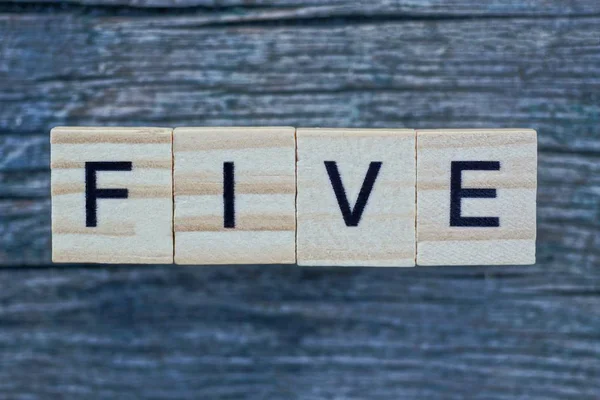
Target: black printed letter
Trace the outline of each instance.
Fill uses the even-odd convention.
[[[353,210],[350,207],[346,193],[335,161],[325,161],[325,166],[328,174],[339,206],[346,226],[351,227],[358,226],[369,197],[382,164],[382,162],[371,162],[366,175]]]
[[[128,189],[97,189],[97,171],[132,171],[132,162],[122,161],[120,162],[85,162],[85,188],[86,210],[86,227],[97,227],[97,199],[126,199],[128,196]]]
[[[224,213],[224,228],[235,228],[235,191],[234,168],[234,162],[225,162],[223,165],[223,191]]]
[[[462,188],[462,171],[467,170],[472,170],[495,171],[500,170],[500,162],[494,161],[451,161],[451,168],[450,213],[450,226],[455,227],[499,227],[499,217],[461,217],[461,198],[496,198],[496,189],[466,188]]]

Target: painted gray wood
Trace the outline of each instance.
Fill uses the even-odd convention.
[[[243,398],[596,399],[600,394],[600,3],[593,1],[487,2],[453,1],[412,2],[284,1],[134,1],[90,0],[66,6],[54,3],[0,3],[0,265],[0,398]],[[160,266],[50,266],[49,131],[55,125],[263,125],[378,127],[531,127],[539,131],[538,264],[530,267],[451,267],[403,269],[303,268],[288,266],[188,267]],[[153,7],[177,7],[174,14]]]
[[[49,263],[48,132],[55,125],[259,125],[413,127],[531,127],[539,130],[540,154],[540,238],[551,234],[555,242],[540,240],[541,258],[546,250],[559,265],[565,257],[582,257],[586,266],[597,262],[598,200],[597,160],[600,153],[599,128],[600,48],[598,34],[600,18],[499,19],[492,22],[478,19],[339,23],[321,20],[314,24],[212,25],[213,13],[188,16],[99,17],[57,12],[46,14],[11,14],[0,18],[3,41],[3,78],[0,82],[0,175],[3,217],[1,264]],[[27,256],[37,246],[33,258]]]
[[[568,15],[587,16],[600,11],[600,6],[595,0],[541,0],[516,2],[512,0],[489,0],[484,2],[457,0],[374,0],[366,2],[351,0],[72,0],[68,1],[50,0],[37,0],[35,4],[48,4],[117,7],[177,9],[192,8],[211,11],[233,11],[238,15],[253,14],[257,11],[277,12],[277,20],[287,16],[298,17],[330,17],[335,15],[382,16],[404,15],[408,17],[420,17],[424,16],[443,17],[467,15],[484,17],[495,16],[564,16]],[[2,0],[0,3],[32,4],[29,0]]]
[[[598,287],[597,275],[579,274],[572,269],[545,271],[534,268],[423,268],[408,270],[355,268],[341,269],[250,266],[244,267],[123,267],[113,268],[7,269],[0,271],[1,335],[0,391],[10,398],[84,397],[89,398],[255,398],[450,399],[596,399],[600,390]]]

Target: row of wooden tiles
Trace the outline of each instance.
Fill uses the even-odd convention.
[[[220,264],[280,264],[354,266],[465,265],[528,264],[535,263],[537,158],[537,132],[527,129],[465,130],[358,129],[317,129],[285,127],[150,128],[58,127],[51,132],[53,262]]]

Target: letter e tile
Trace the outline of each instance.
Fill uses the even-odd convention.
[[[480,265],[535,264],[537,163],[537,137],[535,131],[527,129],[505,129],[487,130],[417,130],[417,265]]]

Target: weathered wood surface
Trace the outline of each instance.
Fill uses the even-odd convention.
[[[91,0],[71,4],[0,3],[0,265],[0,367],[0,397],[11,398],[167,398],[243,398],[596,399],[600,394],[600,32],[599,1],[373,1],[363,6],[347,1],[133,1]],[[528,127],[539,131],[538,264],[531,267],[461,267],[401,269],[308,269],[293,267],[102,267],[50,266],[49,128],[64,125],[273,125],[363,127]],[[173,15],[153,7],[184,7]]]
[[[127,7],[146,9],[158,8],[165,9],[195,8],[201,10],[221,12],[231,10],[237,15],[256,12],[272,14],[277,19],[288,16],[292,18],[321,16],[327,18],[334,16],[376,16],[397,17],[401,16],[412,17],[432,16],[441,18],[465,15],[486,17],[495,16],[560,16],[573,15],[586,16],[600,12],[600,4],[594,0],[533,0],[517,2],[513,0],[490,0],[482,2],[458,0],[374,0],[366,2],[351,0],[71,0],[67,1],[55,0],[39,0],[35,2],[28,0],[4,0],[0,3],[80,5],[86,6]]]

